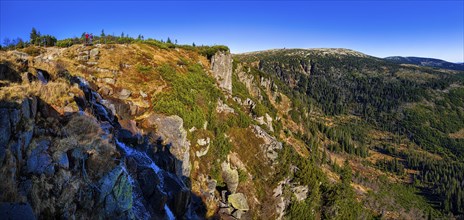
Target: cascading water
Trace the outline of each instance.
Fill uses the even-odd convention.
[[[163,184],[163,175],[160,175],[161,169],[144,153],[136,150],[127,146],[123,143],[116,141],[116,144],[126,153],[126,157],[129,156],[137,159],[137,165],[142,166],[150,167],[157,175],[160,180],[162,186]],[[133,199],[138,198],[139,201],[136,201],[133,209],[134,213],[141,213],[136,217],[143,217],[140,219],[146,219],[150,218],[150,214],[145,214],[140,210],[146,210],[143,204],[140,200],[140,196],[133,195]],[[171,210],[167,204],[164,204],[164,210],[169,220],[177,219],[173,215]],[[130,175],[127,171],[125,165],[123,167],[124,172],[126,172],[133,187],[134,191],[135,191],[134,181]]]
[[[157,175],[160,179],[160,181],[163,185],[163,175],[160,175],[161,170],[151,159],[146,153],[138,151],[135,149],[129,147],[117,140],[116,141],[117,146],[121,148],[124,152],[126,154],[126,158],[128,156],[135,158],[137,161],[139,166],[143,166],[151,168]]]
[[[43,71],[37,70],[37,77],[42,83],[43,84],[47,84],[47,80],[45,78],[42,72]]]
[[[146,220],[151,219],[151,215],[150,214],[146,209],[141,200],[142,196],[143,197],[140,193],[141,192],[136,191],[136,185],[135,181],[127,170],[127,169],[124,164],[122,167],[123,171],[127,176],[130,183],[133,189],[132,190],[132,196],[133,202],[132,211],[137,218],[137,219]]]
[[[174,220],[175,218],[173,214],[167,205],[166,203],[164,207],[164,208],[166,212],[167,216],[169,220]]]
[[[102,121],[107,121],[116,129],[121,128],[111,111],[107,111],[108,108],[103,104],[104,101],[99,94],[90,89],[88,82],[79,77],[75,77],[70,81],[78,84],[82,91],[84,91],[87,101],[90,102],[90,107],[95,117]],[[160,169],[152,159],[145,153],[128,146],[121,140],[115,138],[115,142],[117,146],[124,154],[126,158],[134,158],[138,166],[149,168],[153,170],[159,179],[161,188],[164,188],[164,170]],[[121,165],[133,189],[133,204],[132,211],[137,219],[151,219],[152,217],[142,201],[143,197],[137,186],[136,182],[128,171],[125,163],[122,163]],[[164,209],[167,219],[172,220],[176,219],[174,215],[167,204],[164,204]],[[101,123],[102,128],[106,133],[104,137],[110,136],[110,129],[107,129],[108,123]],[[85,110],[85,106],[80,106],[81,111]]]

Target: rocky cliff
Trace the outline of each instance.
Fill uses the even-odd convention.
[[[101,97],[84,80],[71,76],[70,83],[80,88],[84,95],[75,97],[80,111],[63,115],[55,111],[53,107],[34,95],[19,102],[2,101],[0,109],[2,113],[2,135],[1,156],[2,176],[5,180],[2,184],[2,201],[7,201],[11,205],[2,207],[1,213],[13,218],[19,217],[20,213],[6,213],[8,207],[22,207],[24,203],[30,208],[25,215],[43,218],[98,218],[151,219],[197,218],[191,199],[191,192],[182,179],[175,174],[176,157],[170,153],[170,146],[163,145],[162,141],[154,142],[147,141],[148,137],[124,129],[108,108],[101,103]],[[167,164],[163,161],[174,161]]]
[[[216,79],[219,85],[219,87],[225,91],[230,94],[232,93],[232,56],[230,53],[226,52],[219,52],[214,55],[213,56],[211,60],[211,69],[213,73],[213,75]]]

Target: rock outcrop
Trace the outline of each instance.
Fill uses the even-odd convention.
[[[232,114],[236,112],[235,111],[234,109],[230,107],[226,104],[220,99],[219,99],[217,104],[216,111],[218,113]]]
[[[220,88],[221,88],[229,94],[232,94],[232,55],[228,52],[219,51],[214,55],[212,56],[211,61],[211,68],[213,75],[216,79],[218,83]]]
[[[308,190],[309,192],[308,186],[296,186],[292,188],[292,192],[294,193],[296,200],[297,201],[302,201],[306,199],[307,198]]]
[[[243,193],[237,193],[229,195],[228,200],[229,203],[233,208],[234,209],[231,214],[236,218],[239,219],[241,219],[242,215],[249,210],[247,199]]]
[[[264,144],[261,144],[261,148],[264,153],[269,160],[274,163],[278,156],[278,150],[282,149],[282,143],[278,141],[277,140],[276,138],[270,135],[260,127],[256,125],[253,126],[253,131],[256,135],[264,140]]]
[[[201,157],[206,155],[208,153],[210,146],[210,138],[208,137],[205,139],[198,139],[197,141],[197,145],[205,148],[200,149],[200,150],[195,152],[195,154],[197,157]]]
[[[175,165],[176,173],[179,177],[186,176],[186,177],[190,176],[191,165],[190,164],[190,143],[187,139],[187,133],[183,126],[183,120],[178,116],[165,116],[157,114],[153,114],[145,119],[143,123],[145,127],[152,128],[156,128],[158,133],[161,137],[165,144],[170,147],[170,152],[175,156],[177,160]]]
[[[130,213],[130,209],[132,208],[133,204],[132,191],[132,187],[129,181],[129,177],[124,171],[123,167],[119,166],[110,172],[105,175],[100,181],[100,193],[98,201],[99,203],[104,205],[104,216],[119,218],[129,218],[134,213]]]
[[[239,181],[239,177],[238,172],[236,169],[233,169],[231,168],[229,163],[228,162],[224,162],[221,164],[222,172],[222,177],[227,186],[229,192],[231,193],[235,193],[237,189]]]
[[[242,193],[235,193],[230,195],[229,194],[228,200],[229,202],[235,209],[243,211],[248,211],[249,209],[249,208],[245,195]]]

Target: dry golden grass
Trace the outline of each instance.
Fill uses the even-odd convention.
[[[298,153],[299,154],[303,157],[308,157],[310,153],[309,152],[306,146],[302,141],[297,139],[292,136],[289,136],[284,139],[289,145],[293,146],[293,147]]]
[[[464,139],[464,128],[463,128],[458,131],[454,133],[450,133],[449,136],[450,138],[459,139]]]
[[[20,50],[21,51],[26,53],[31,56],[35,56],[39,55],[44,52],[46,51],[43,48],[35,46],[30,46]]]
[[[389,155],[380,153],[376,151],[370,150],[369,151],[369,157],[367,157],[367,160],[374,164],[377,162],[377,161],[386,159],[384,160],[390,161],[394,159],[394,157],[390,156]]]
[[[331,183],[336,183],[340,181],[340,176],[331,170],[328,166],[329,165],[323,165],[321,168],[322,170],[326,175],[328,179]]]
[[[132,91],[132,95],[127,100],[138,106],[146,108],[150,108],[152,99],[156,94],[169,89],[168,85],[162,78],[158,71],[157,67],[167,64],[175,68],[178,73],[187,73],[187,69],[183,63],[199,63],[203,66],[205,70],[209,70],[209,62],[206,57],[199,55],[197,52],[178,48],[174,49],[162,49],[152,45],[141,43],[133,43],[135,44],[121,45],[117,44],[111,45],[100,45],[90,46],[76,45],[66,48],[59,48],[51,47],[44,50],[40,50],[40,56],[36,57],[28,57],[29,61],[29,72],[35,73],[35,68],[42,69],[50,73],[53,78],[59,78],[56,74],[62,70],[67,70],[71,75],[83,77],[88,81],[95,84],[99,87],[107,86],[113,89],[115,94],[122,88]],[[53,91],[45,85],[45,92],[37,82],[31,85],[12,85],[11,88],[2,88],[0,98],[4,99],[19,98],[29,94],[37,94],[46,93],[42,99],[50,101],[49,103],[55,106],[62,106],[66,104],[70,101],[70,97],[58,97],[64,94],[62,85],[52,84]],[[99,52],[98,59],[91,56],[89,61],[96,62],[96,64],[91,64],[84,61],[79,61],[78,56],[83,51],[88,51],[94,48],[98,48]],[[1,56],[0,61],[7,61],[15,65],[18,53],[10,51],[0,51]],[[113,86],[102,81],[98,82],[98,78],[113,78],[116,82]],[[48,57],[54,57],[55,60],[41,61]],[[147,94],[146,98],[141,97],[140,92]],[[19,69],[18,65],[15,69]]]
[[[431,74],[423,72],[423,71],[416,70],[416,71],[408,69],[400,69],[396,74],[397,77],[410,80],[413,79],[418,82],[421,83],[423,83],[427,81],[427,80],[439,78],[437,77],[439,76]]]
[[[6,87],[2,87],[0,91],[0,100],[19,100],[25,98],[25,97],[36,96],[43,100],[47,103],[60,108],[67,106],[71,106],[75,110],[77,111],[77,106],[73,100],[74,95],[83,95],[81,90],[79,88],[71,86],[70,84],[61,79],[59,80],[50,82],[46,84],[42,84],[41,82],[35,81],[31,83],[25,83],[21,84],[13,83]]]
[[[353,187],[358,195],[365,195],[370,190],[368,187],[358,184],[354,183],[350,183],[351,187]]]
[[[102,139],[103,132],[98,123],[94,118],[83,115],[79,115],[73,117],[62,130],[68,134],[67,138],[60,140],[55,144],[54,150],[57,152],[65,152],[73,148],[81,148],[90,155],[87,161],[88,172],[91,177],[98,178],[115,167],[114,158],[118,155],[115,147],[107,141],[109,139]],[[56,157],[55,153],[54,157]]]

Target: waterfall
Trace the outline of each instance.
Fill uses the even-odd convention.
[[[160,185],[164,186],[164,179],[162,174],[163,170],[162,170],[150,159],[146,153],[137,150],[127,146],[123,143],[116,140],[117,146],[123,150],[127,157],[128,156],[135,158],[139,166],[149,167],[156,173],[160,180]],[[133,200],[135,204],[133,208],[134,213],[140,213],[142,209],[143,211],[145,208],[140,200],[140,196],[132,196],[138,200]],[[174,220],[175,218],[172,212],[166,203],[164,207],[167,216],[169,220]],[[142,216],[137,215],[138,218],[145,219],[146,215],[150,214],[145,214]],[[132,185],[134,181],[131,176],[127,173],[130,179]],[[123,169],[126,170],[125,165],[124,165]],[[133,191],[135,191],[135,187],[133,187]],[[137,206],[138,203],[138,208]]]
[[[167,204],[165,204],[164,208],[166,212],[167,216],[169,220],[174,220],[175,218],[169,207],[168,208]]]
[[[90,106],[95,117],[102,121],[106,121],[115,128],[121,128],[114,114],[104,105],[105,101],[101,96],[90,88],[88,82],[79,77],[74,77],[71,82],[77,83],[84,93],[87,100],[90,104]],[[166,171],[158,167],[154,161],[144,152],[140,151],[128,146],[121,140],[115,139],[116,146],[126,155],[124,156],[134,158],[138,166],[146,167],[152,169],[158,177],[160,181],[161,190],[165,189],[164,180],[164,176]],[[132,187],[133,195],[132,194],[133,202],[132,211],[137,219],[151,219],[152,217],[144,205],[143,200],[143,195],[138,186],[136,181],[127,170],[125,163],[122,163],[121,165],[125,174],[128,176],[128,179]],[[168,205],[165,203],[164,208],[167,219],[174,220],[175,217]],[[101,123],[102,128],[108,136],[110,133],[110,129],[106,128],[107,124]],[[80,106],[80,113],[88,106]]]
[[[142,166],[149,167],[157,174],[160,179],[161,183],[163,183],[163,177],[164,176],[160,175],[161,170],[151,159],[146,153],[142,152],[127,146],[123,143],[122,143],[117,140],[116,139],[116,143],[118,147],[119,147],[125,152],[126,156],[130,156],[136,158],[139,166]]]
[[[124,163],[122,167],[123,171],[127,176],[130,183],[132,187],[132,196],[133,202],[132,211],[136,217],[137,219],[146,220],[151,219],[151,215],[150,214],[146,209],[141,200],[143,196],[138,192],[136,190],[136,183],[135,181],[127,170]]]
[[[37,73],[37,77],[42,83],[43,84],[47,84],[47,81],[44,76],[42,72],[43,71],[38,70]]]

